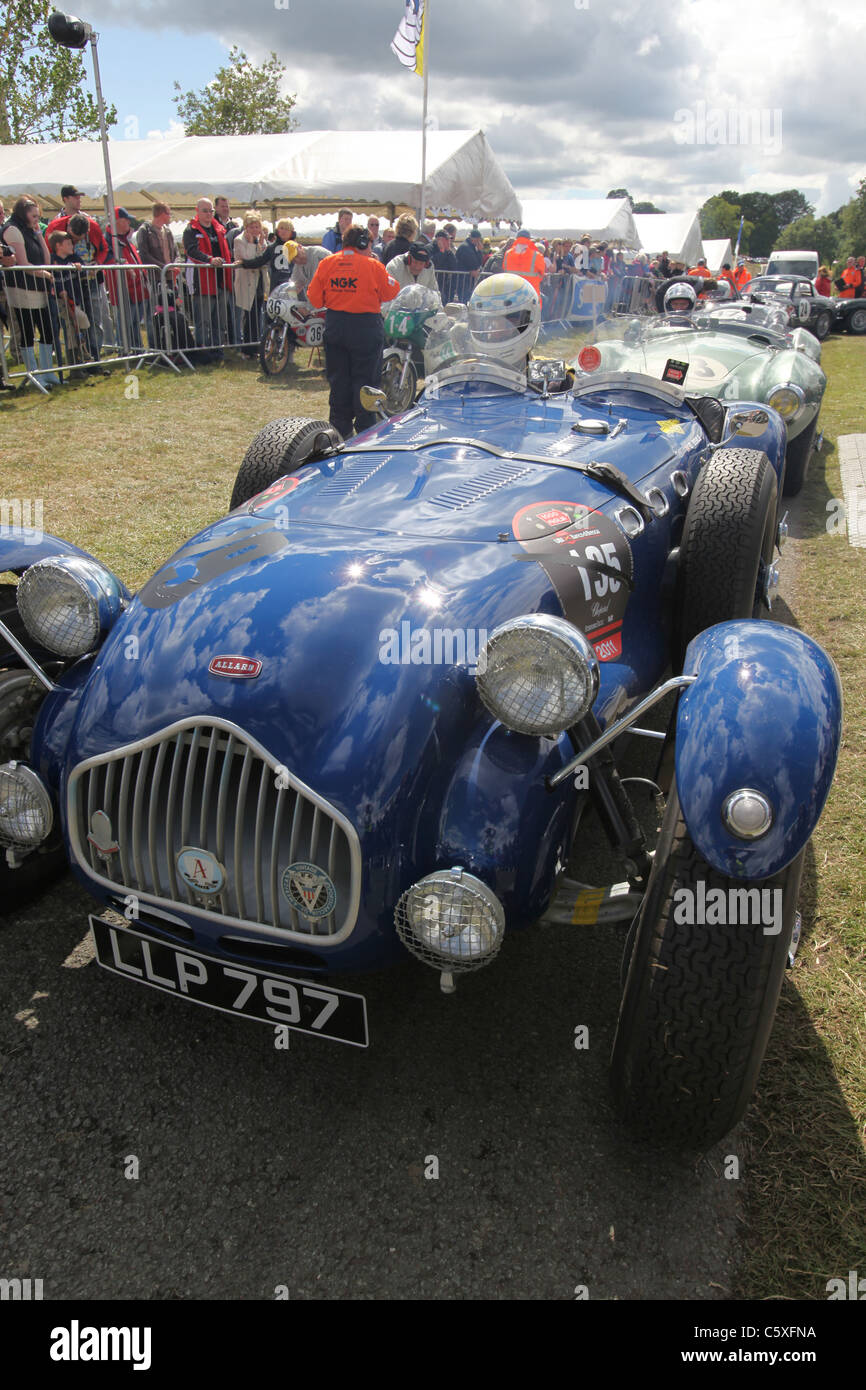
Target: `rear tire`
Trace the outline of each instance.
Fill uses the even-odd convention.
[[[266,376],[276,376],[285,370],[294,352],[294,344],[289,326],[281,323],[271,323],[264,329],[259,346],[259,358],[262,371]]]
[[[249,447],[238,472],[230,503],[231,511],[264,490],[277,480],[304,464],[322,457],[333,448],[339,448],[343,441],[337,430],[329,422],[301,417],[289,417],[272,421],[255,436]]]
[[[850,314],[847,320],[847,331],[856,335],[861,335],[866,334],[866,307],[856,309]]]
[[[783,492],[784,496],[797,496],[802,489],[808,472],[817,425],[817,416],[811,425],[787,445]]]
[[[410,409],[414,403],[417,384],[417,375],[415,367],[411,360],[406,365],[406,376],[401,389],[400,382],[403,370],[403,361],[395,354],[385,356],[380,387],[386,393],[385,407],[389,415],[394,415]]]
[[[611,1061],[611,1080],[618,1109],[640,1133],[668,1145],[702,1151],[723,1137],[743,1116],[754,1089],[772,1027],[794,926],[805,849],[779,875],[745,883],[720,874],[703,859],[688,836],[674,785],[669,798],[646,896],[639,912]],[[764,921],[722,925],[675,922],[687,900],[675,896],[683,888],[697,894],[700,880],[711,890],[735,888],[781,891],[781,931],[765,935]]]
[[[766,611],[760,598],[759,583],[766,567],[772,564],[776,532],[777,479],[767,455],[754,450],[731,448],[717,451],[700,472],[688,506],[681,542],[676,592],[672,656],[676,671],[681,669],[687,646],[694,636],[719,622],[759,617]]]

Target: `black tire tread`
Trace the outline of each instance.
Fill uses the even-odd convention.
[[[689,641],[699,632],[719,622],[752,617],[756,610],[757,577],[761,558],[772,560],[777,484],[775,472],[765,454],[742,448],[725,448],[714,454],[700,473],[692,493],[681,538],[675,625],[674,660],[680,665]]]
[[[797,496],[802,489],[808,472],[817,425],[817,415],[814,421],[787,445],[783,492],[784,496]]]
[[[232,511],[302,464],[322,454],[328,448],[342,444],[341,436],[328,421],[312,420],[307,417],[286,417],[269,422],[251,441],[237,475],[230,503]]]
[[[705,1149],[723,1137],[742,1117],[753,1092],[771,1030],[783,978],[800,880],[803,854],[777,876],[755,883],[738,883],[710,867],[695,848],[686,829],[673,788],[633,950],[613,1052],[611,1079],[618,1106],[633,1126],[649,1137],[689,1149]],[[702,878],[709,888],[752,887],[783,889],[784,924],[778,936],[765,935],[760,927],[746,922],[736,925],[678,924],[673,920],[674,894],[679,888],[694,888]]]

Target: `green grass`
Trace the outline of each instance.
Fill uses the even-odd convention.
[[[826,530],[827,500],[842,497],[834,442],[841,434],[866,431],[866,338],[832,337],[823,348],[829,384],[822,415],[828,446],[815,458],[803,495],[791,506],[792,539],[784,556],[794,621],[830,651],[841,673],[846,703],[844,742],[834,788],[809,853],[803,891],[804,939],[785,989],[745,1135],[743,1253],[734,1293],[741,1298],[823,1298],[827,1279],[866,1269],[866,1165],[863,1145],[866,1110],[864,1014],[866,1010],[866,820],[866,682],[864,678],[866,555]],[[45,399],[31,390],[0,395],[0,496],[43,499],[45,528],[96,554],[134,589],[189,536],[226,511],[236,472],[251,438],[263,424],[281,415],[327,416],[327,388],[320,368],[308,368],[306,350],[283,378],[263,381],[255,363],[234,362],[178,377],[163,370],[145,369],[134,383],[120,371],[93,385],[64,387]],[[559,345],[545,344],[542,355],[554,356]]]
[[[828,500],[842,497],[836,442],[840,435],[866,432],[866,340],[845,335],[825,341],[822,360],[829,381],[821,418],[826,446],[813,460],[805,488],[791,508],[792,540],[783,557],[787,576],[793,559],[793,586],[785,579],[795,623],[830,652],[839,669],[845,700],[844,737],[834,786],[811,847],[800,901],[804,933],[795,966],[785,985],[756,1100],[747,1122],[749,1156],[745,1168],[744,1255],[734,1292],[741,1298],[825,1298],[828,1279],[866,1270],[866,990],[866,726],[866,552],[849,547],[843,531],[827,533]]]
[[[42,499],[44,529],[89,550],[134,589],[187,538],[227,511],[236,472],[253,435],[270,419],[295,413],[328,418],[328,388],[320,367],[306,367],[310,353],[303,349],[284,375],[266,380],[255,362],[237,361],[177,376],[165,369],[146,368],[133,377],[118,368],[109,378],[85,378],[87,384],[63,385],[46,398],[32,388],[0,394],[0,496]]]

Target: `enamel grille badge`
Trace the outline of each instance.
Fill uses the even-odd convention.
[[[178,873],[186,885],[196,893],[211,895],[219,893],[225,885],[225,871],[214,855],[208,851],[197,847],[184,847],[177,855],[175,860]]]
[[[261,672],[263,664],[261,660],[232,655],[218,655],[211,660],[208,669],[209,674],[226,677],[248,679],[256,678]]]
[[[304,917],[314,921],[330,915],[336,903],[336,890],[330,877],[317,865],[306,862],[294,862],[282,874],[282,892],[293,907]]]

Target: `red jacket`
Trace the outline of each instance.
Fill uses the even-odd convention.
[[[195,291],[199,294],[213,296],[217,291],[217,269],[193,260],[189,262],[199,268],[195,271]],[[189,222],[187,230],[191,230],[196,233],[198,249],[203,257],[209,259],[213,256],[212,243],[208,233],[196,217]],[[216,233],[219,246],[219,255],[227,265],[234,260],[222,226],[215,218],[212,223],[212,228]],[[227,291],[232,289],[232,271],[222,270],[222,285]]]
[[[106,241],[98,222],[85,214],[78,215],[87,216],[88,224],[88,239],[93,249],[93,255],[95,259],[101,262],[108,258],[108,249]],[[51,233],[56,230],[68,231],[68,222],[73,214],[57,216],[47,225],[44,235],[47,240]]]
[[[109,299],[112,305],[117,305],[117,282],[122,276],[126,286],[129,299],[132,303],[140,303],[150,297],[147,284],[147,273],[143,270],[139,272],[112,272],[107,268],[105,279]],[[114,249],[112,232],[110,226],[106,230],[106,248],[105,255],[96,257],[102,265],[118,264],[143,265],[135,245],[129,240],[130,232],[126,238],[119,236],[118,241],[120,256],[118,257]]]

